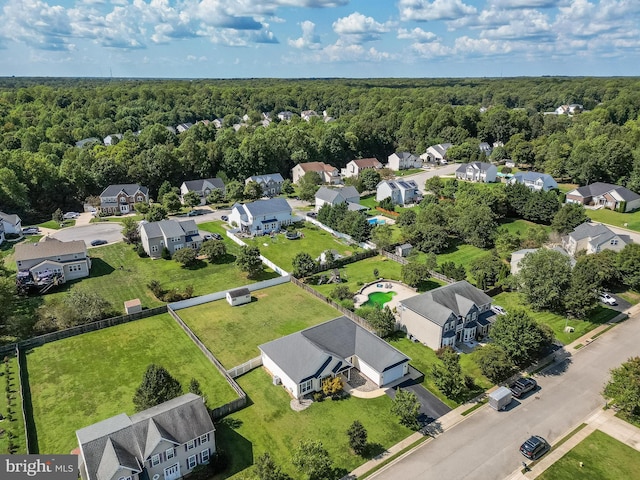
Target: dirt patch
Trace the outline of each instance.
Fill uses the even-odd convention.
[[[269,296],[269,294],[265,293],[257,293],[253,292],[252,295],[253,296],[255,296],[257,298],[264,298]]]

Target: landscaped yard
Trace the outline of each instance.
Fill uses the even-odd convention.
[[[77,220],[73,219],[68,219],[70,220],[63,220],[62,224],[64,226],[62,227],[61,227],[61,223],[53,220],[50,220],[46,222],[36,225],[43,228],[48,228],[52,229],[59,230],[60,228],[74,226]]]
[[[26,443],[22,410],[22,401],[19,389],[18,366],[16,357],[8,357],[9,373],[7,377],[4,361],[0,362],[0,386],[2,387],[0,395],[0,409],[3,419],[0,423],[0,430],[5,430],[4,434],[0,435],[0,453],[7,453],[8,445],[8,432],[14,434],[13,443],[16,447],[15,453],[22,454],[26,454]],[[11,397],[11,402],[12,418],[9,422],[8,415],[8,410],[6,384],[7,378],[9,379],[9,393]]]
[[[523,309],[539,322],[550,326],[552,329],[556,338],[564,344],[570,343],[591,330],[615,317],[620,312],[599,305],[589,320],[583,320],[569,319],[564,316],[546,311],[537,312],[532,310],[518,292],[503,292],[493,297],[493,304],[502,306],[507,312],[517,309]],[[569,333],[565,332],[565,326],[569,326],[574,328],[574,333]]]
[[[637,478],[640,471],[640,452],[600,431],[596,430],[588,436],[576,446],[552,465],[537,478],[541,480],[573,480],[577,479],[600,480],[616,480]]]
[[[345,242],[335,238],[329,233],[310,223],[305,223],[299,230],[303,237],[295,240],[287,240],[283,234],[278,234],[273,237],[267,236],[258,237],[251,239],[242,239],[248,244],[253,245],[258,247],[263,255],[280,267],[289,272],[292,270],[292,259],[297,253],[304,252],[308,253],[314,259],[318,258],[324,251],[332,249],[337,251],[340,255],[347,256],[362,250],[354,245],[349,245]]]
[[[387,395],[373,399],[350,398],[338,401],[328,400],[313,404],[303,412],[294,412],[290,407],[290,398],[282,386],[273,385],[270,376],[262,369],[257,369],[237,379],[251,400],[250,406],[227,417],[217,429],[216,440],[231,457],[230,472],[237,473],[249,467],[257,457],[268,451],[282,469],[294,478],[302,478],[290,462],[293,452],[301,440],[314,440],[322,442],[336,466],[345,469],[345,474],[366,461],[350,452],[346,431],[354,420],[360,420],[368,433],[368,443],[377,445],[374,451],[378,453],[410,435],[411,431],[399,424],[397,418],[390,413],[391,401]],[[231,478],[246,478],[245,474],[239,474]]]
[[[259,355],[258,345],[340,316],[338,311],[291,283],[260,290],[252,293],[253,301],[249,304],[231,307],[225,299],[177,311],[179,315],[202,341],[228,369],[240,364]]]
[[[236,394],[222,376],[168,314],[156,316],[50,343],[27,352],[27,363],[39,451],[45,453],[68,453],[77,446],[75,430],[121,413],[134,414],[133,396],[142,379],[144,371],[152,363],[161,365],[180,381],[186,394],[191,377],[198,380],[209,407],[214,408],[235,399]]]
[[[596,210],[587,209],[586,212],[591,219],[595,221],[636,231],[640,231],[640,210],[629,213],[623,213],[617,212],[604,208]]]

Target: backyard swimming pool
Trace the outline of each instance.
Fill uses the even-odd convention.
[[[374,306],[381,308],[383,307],[385,303],[389,302],[396,293],[397,292],[392,291],[387,292],[373,292],[368,295],[369,300],[368,300],[363,304],[361,306],[369,307]]]
[[[367,220],[370,225],[383,225],[387,222],[383,219],[373,218]]]

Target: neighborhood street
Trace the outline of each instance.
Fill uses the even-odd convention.
[[[532,435],[541,435],[553,444],[586,419],[595,410],[605,402],[600,393],[609,376],[609,370],[618,366],[630,357],[640,355],[640,316],[635,316],[599,337],[592,343],[575,352],[565,361],[536,377],[541,388],[521,400],[514,400],[507,411],[497,412],[486,405],[457,425],[371,476],[377,480],[393,480],[399,478],[406,480],[431,478],[477,480],[502,479],[508,476],[521,465],[525,458],[517,451],[522,442]]]

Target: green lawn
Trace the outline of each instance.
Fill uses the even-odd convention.
[[[318,258],[322,252],[331,249],[336,250],[340,255],[347,256],[362,250],[354,245],[349,245],[345,242],[337,239],[327,232],[311,224],[306,224],[298,229],[305,237],[295,240],[287,240],[283,234],[277,234],[273,238],[268,236],[258,237],[251,239],[244,239],[245,243],[258,247],[263,255],[280,267],[287,271],[292,271],[292,259],[297,253],[304,252],[309,253],[313,259]]]
[[[579,187],[579,185],[575,184],[571,184],[565,183],[567,184],[560,183],[562,184],[558,184],[558,190],[559,188],[560,192],[567,193],[572,190]]]
[[[516,308],[523,309],[539,322],[549,325],[552,329],[556,338],[564,344],[568,344],[600,325],[615,317],[620,312],[599,305],[590,319],[586,320],[567,319],[567,317],[546,311],[537,312],[532,310],[518,292],[503,292],[493,297],[493,304],[502,306],[508,312]],[[564,330],[566,325],[574,328],[574,333],[566,333]]]
[[[551,231],[551,226],[543,225],[521,219],[514,219],[508,218],[501,221],[499,226],[504,228],[510,233],[514,234],[518,234],[525,239],[529,229],[536,227],[543,227],[549,234]]]
[[[459,265],[461,264],[467,267],[472,261],[489,253],[489,249],[484,249],[466,244],[458,243],[454,243],[446,252],[437,255],[438,265],[448,261],[451,261]]]
[[[577,479],[600,480],[616,480],[637,478],[640,470],[640,452],[600,431],[596,430],[588,436],[576,446],[552,465],[537,478],[541,480],[573,480]]]
[[[231,307],[225,299],[181,310],[177,312],[203,342],[227,368],[231,368],[259,355],[258,345],[340,316],[338,311],[291,283],[287,283],[252,293],[253,301],[243,306]]]
[[[191,377],[198,380],[211,408],[222,405],[236,398],[236,394],[215,368],[168,314],[156,316],[50,343],[27,352],[27,362],[39,451],[43,453],[68,453],[77,446],[75,430],[120,413],[134,414],[134,408],[132,398],[148,365],[154,363],[164,366],[169,372],[181,382],[186,393]]]
[[[599,222],[611,225],[631,229],[629,230],[640,231],[640,210],[629,213],[622,213],[613,211],[608,209],[603,208],[598,210],[586,210],[587,215],[593,220]]]
[[[64,226],[62,227],[61,226],[60,222],[54,221],[55,220],[50,220],[46,222],[38,224],[37,226],[44,228],[54,229],[55,230],[59,230],[60,228],[67,227],[74,226],[77,220],[73,219],[68,219],[70,220],[63,220],[62,225]]]
[[[13,356],[8,360],[9,372],[7,376],[4,362],[0,362],[0,385],[2,389],[0,396],[0,412],[4,418],[0,423],[0,429],[5,430],[4,434],[0,436],[0,453],[4,454],[8,452],[8,436],[6,432],[11,432],[14,436],[13,443],[18,447],[13,453],[26,454],[26,442],[22,410],[22,401],[19,389],[18,366],[16,358]],[[8,377],[9,381],[9,394],[11,398],[12,421],[8,421],[8,410],[6,384]]]
[[[394,173],[396,177],[403,177],[423,172],[424,170],[420,168],[415,168],[411,169],[407,169],[405,170],[395,171]]]
[[[144,215],[140,214],[134,214],[136,215],[121,216],[121,215],[117,216],[113,216],[103,217],[99,216],[93,217],[90,221],[90,223],[111,222],[115,222],[119,223],[123,221],[124,218],[131,218],[135,221],[138,222],[144,219]]]
[[[348,447],[348,438],[345,432],[354,420],[360,420],[368,433],[368,442],[377,446],[373,449],[377,454],[410,435],[411,431],[399,424],[397,419],[390,414],[391,400],[387,395],[373,399],[350,398],[338,401],[328,400],[313,404],[303,412],[294,412],[290,407],[290,398],[282,386],[274,386],[269,375],[262,369],[257,369],[237,379],[251,400],[250,406],[227,417],[217,429],[216,440],[230,455],[231,463],[227,474],[241,472],[232,478],[246,478],[246,472],[242,472],[252,464],[254,459],[268,451],[279,466],[294,478],[302,478],[291,464],[292,451],[301,440],[316,440],[322,442],[336,466],[349,471],[365,462],[364,458],[354,455]]]

